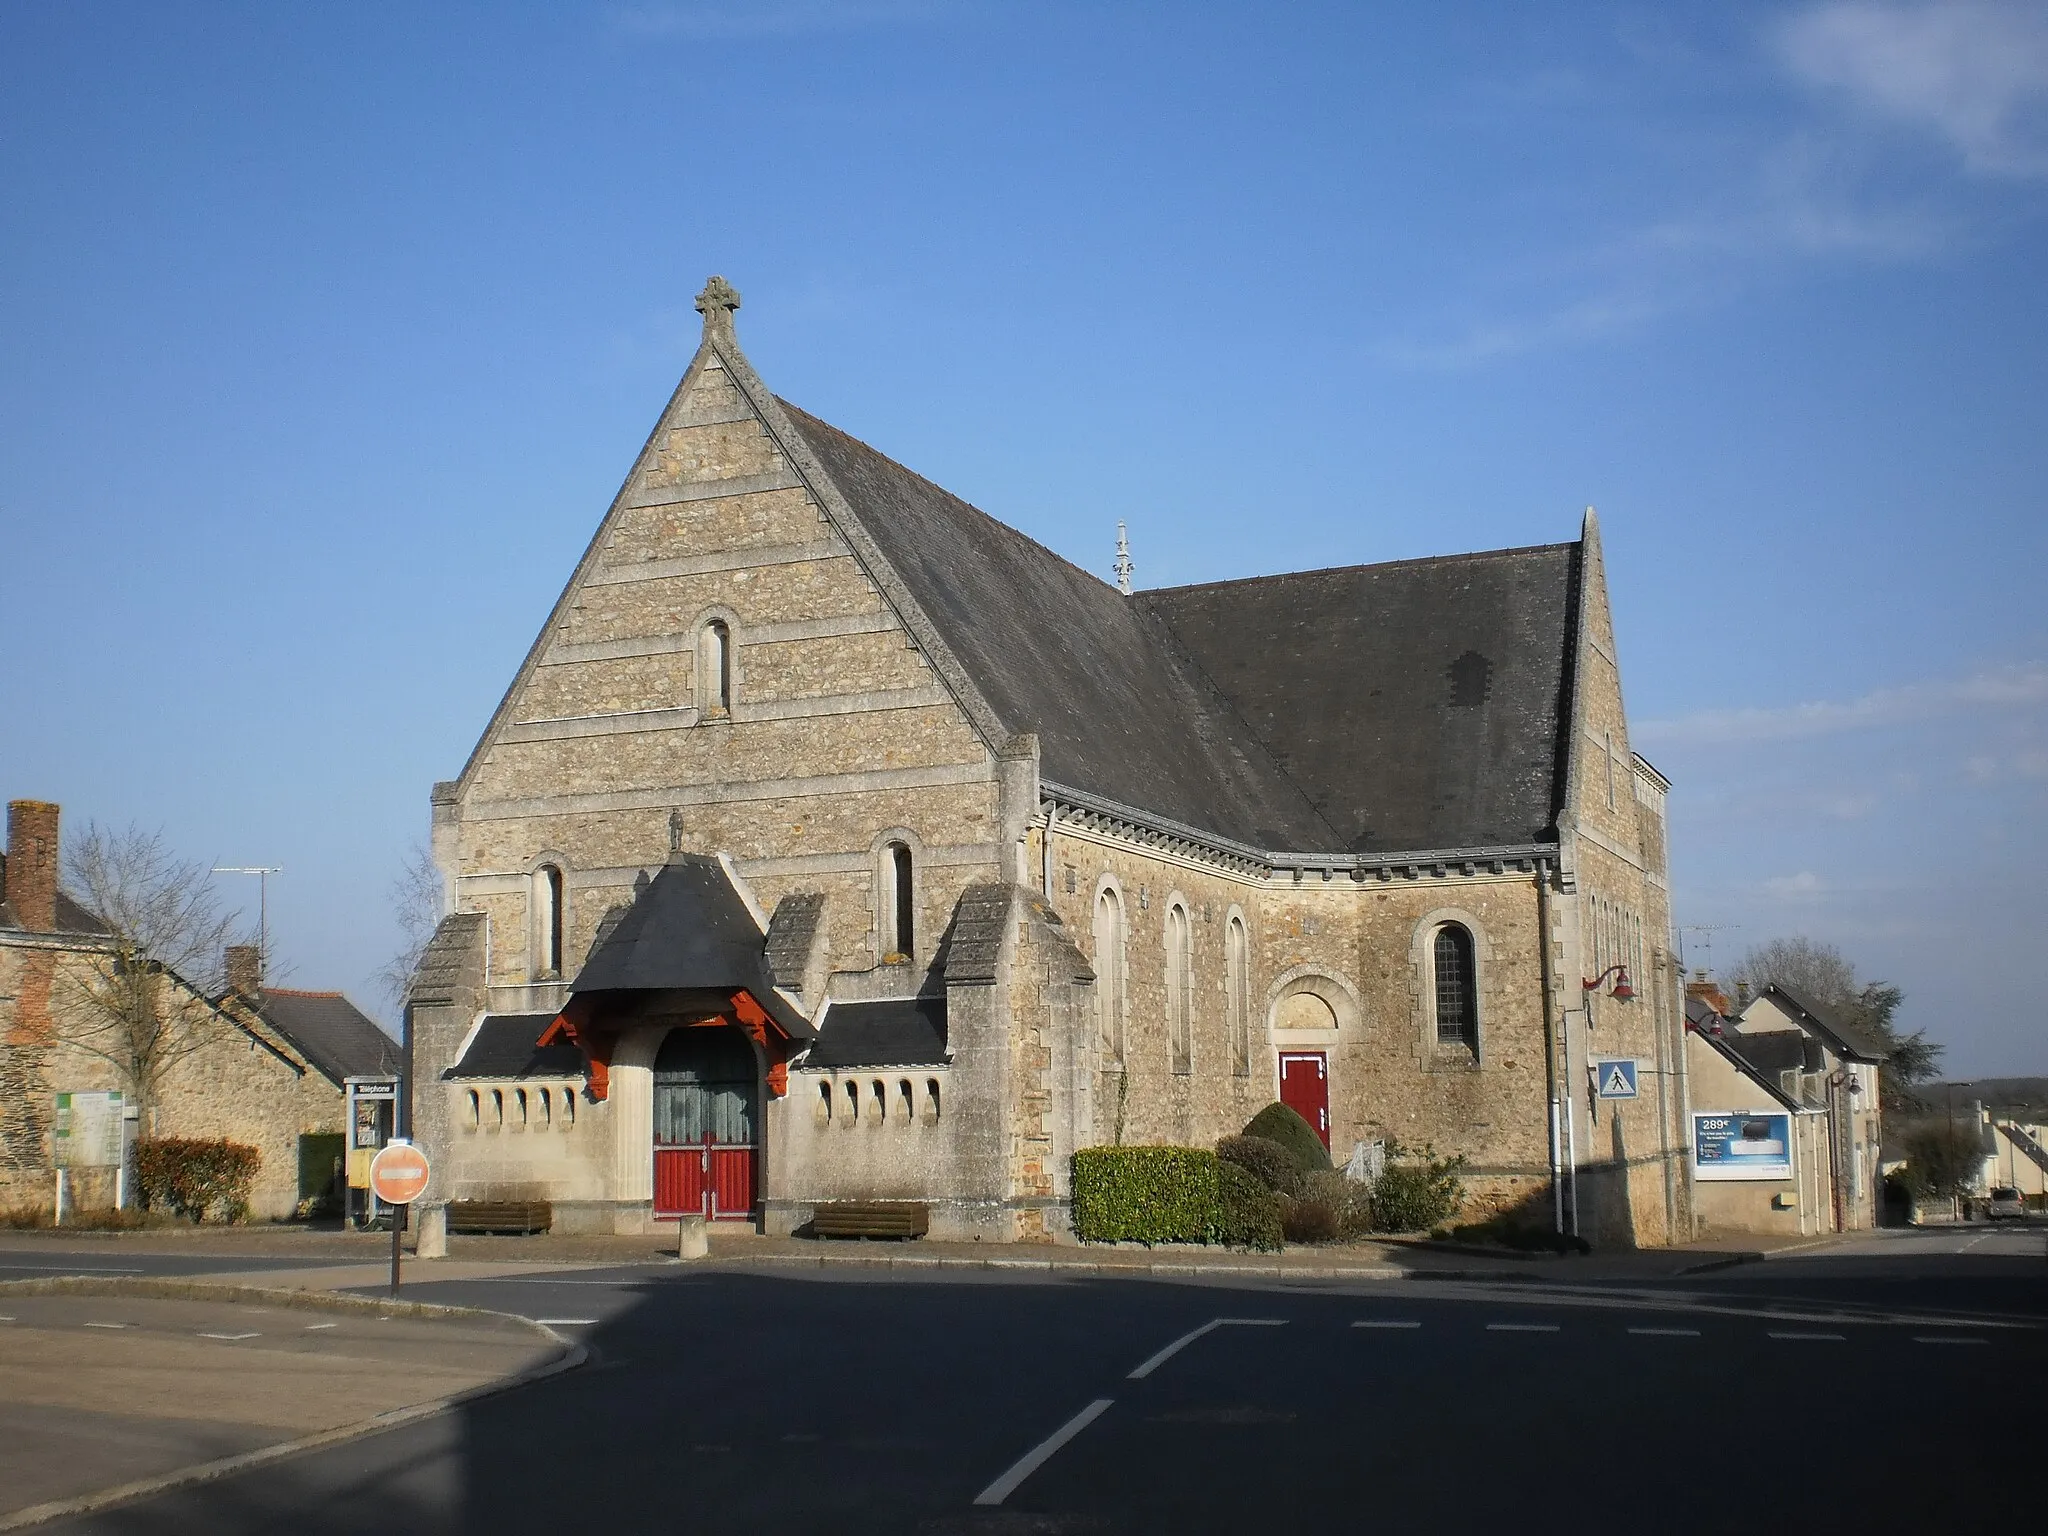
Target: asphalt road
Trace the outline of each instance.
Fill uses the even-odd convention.
[[[1906,1235],[1663,1285],[1566,1286],[1405,1281],[1319,1287],[963,1276],[873,1279],[848,1269],[805,1273],[649,1268],[413,1287],[415,1296],[522,1312],[584,1339],[591,1365],[441,1419],[51,1529],[104,1532],[834,1532],[1232,1532],[1304,1523],[1339,1531],[1729,1530],[1916,1531],[1953,1520],[1965,1492],[1973,1525],[2037,1513],[2038,1387],[2048,1360],[2048,1269],[2040,1230]]]

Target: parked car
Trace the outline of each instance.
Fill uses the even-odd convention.
[[[1986,1220],[2015,1219],[2024,1220],[2026,1216],[2026,1205],[2020,1190],[2012,1187],[1996,1187],[1991,1189],[1983,1207],[1983,1213]]]

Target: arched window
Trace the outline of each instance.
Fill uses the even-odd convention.
[[[903,963],[915,955],[915,887],[912,854],[907,844],[895,840],[884,849],[883,868],[883,901],[880,916],[884,934],[883,963]]]
[[[1125,1061],[1125,923],[1122,901],[1114,887],[1104,887],[1097,895],[1094,922],[1094,963],[1097,976],[1097,996],[1100,1013],[1101,1047],[1115,1063]]]
[[[1478,1037],[1477,989],[1472,935],[1462,926],[1449,922],[1438,929],[1433,942],[1434,988],[1437,1044],[1447,1047],[1461,1047],[1476,1052]]]
[[[573,1129],[575,1122],[576,1089],[571,1085],[564,1085],[560,1091],[561,1122],[563,1129]]]
[[[1185,1075],[1192,1071],[1192,962],[1190,925],[1186,908],[1177,900],[1169,906],[1166,918],[1166,996],[1168,1037],[1171,1071]]]
[[[1247,931],[1241,918],[1233,915],[1227,924],[1225,946],[1225,979],[1227,1026],[1232,1072],[1242,1077],[1249,1074],[1249,960]]]
[[[543,864],[532,875],[533,928],[535,951],[534,975],[536,979],[555,979],[560,977],[563,963],[564,881],[562,870],[554,864]]]
[[[700,674],[703,691],[703,713],[725,715],[731,711],[733,692],[732,642],[730,628],[724,620],[713,619],[704,625],[700,638],[701,653]]]

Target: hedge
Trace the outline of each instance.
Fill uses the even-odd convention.
[[[1260,1136],[1228,1135],[1219,1140],[1216,1147],[1219,1158],[1227,1165],[1235,1165],[1253,1176],[1268,1190],[1276,1195],[1289,1196],[1298,1192],[1304,1174],[1290,1152],[1278,1143]]]
[[[198,1223],[212,1217],[223,1222],[239,1222],[249,1215],[249,1188],[261,1163],[261,1153],[256,1147],[219,1140],[165,1138],[140,1140],[135,1145],[136,1193],[145,1209],[166,1209]]]
[[[1282,1200],[1242,1164],[1223,1160],[1219,1166],[1220,1205],[1216,1239],[1226,1245],[1276,1252],[1283,1247]]]
[[[1084,1148],[1073,1154],[1073,1222],[1076,1235],[1086,1242],[1207,1243],[1217,1239],[1220,1210],[1220,1165],[1215,1153],[1206,1149],[1158,1146]]]
[[[1291,1107],[1276,1101],[1267,1105],[1244,1128],[1244,1135],[1258,1137],[1277,1143],[1291,1154],[1300,1170],[1305,1173],[1332,1169],[1332,1164],[1328,1151],[1315,1129]]]

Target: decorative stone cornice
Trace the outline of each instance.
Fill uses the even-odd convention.
[[[1130,844],[1150,852],[1203,864],[1252,881],[1292,878],[1294,884],[1333,882],[1341,876],[1356,883],[1536,872],[1557,862],[1558,844],[1544,843],[1400,851],[1368,854],[1260,849],[1065,785],[1042,781],[1041,808],[1063,829]]]

